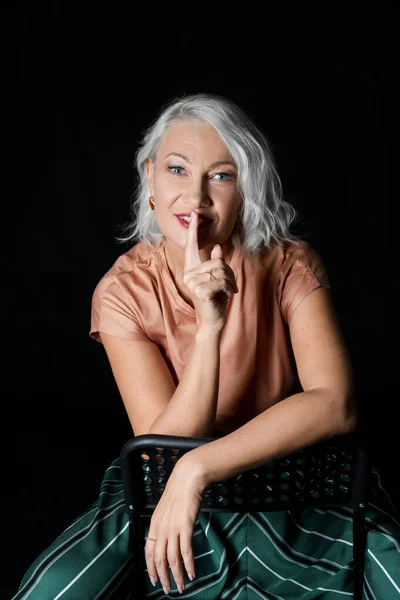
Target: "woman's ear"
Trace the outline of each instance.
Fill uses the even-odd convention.
[[[151,196],[154,196],[153,175],[154,169],[154,165],[151,159],[147,157],[145,165],[146,167],[146,171],[150,193]]]

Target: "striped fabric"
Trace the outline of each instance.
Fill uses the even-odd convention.
[[[179,594],[171,572],[171,593],[166,597],[159,582],[154,588],[144,573],[147,588],[146,597],[156,600],[163,598],[186,598],[234,600],[262,599],[291,600],[338,600],[352,597],[352,510],[344,507],[326,510],[319,509],[264,513],[200,513],[195,525],[193,544],[197,577],[191,583],[186,574],[184,593]],[[39,556],[26,573],[14,600],[79,600],[138,599],[134,589],[133,572],[137,558],[131,554],[129,525],[124,504],[120,462],[118,457],[105,472],[98,500],[68,527],[56,541]],[[382,485],[380,474],[374,469],[370,504],[366,521],[368,532],[363,599],[368,600],[400,600],[400,519]]]

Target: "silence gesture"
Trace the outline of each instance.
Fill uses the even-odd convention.
[[[211,259],[201,263],[198,245],[199,214],[192,210],[185,250],[184,282],[189,290],[196,313],[197,326],[215,331],[222,330],[226,322],[226,307],[228,299],[232,298],[234,293],[238,292],[234,274],[231,268],[224,260],[222,249],[219,245],[215,245],[211,253]]]

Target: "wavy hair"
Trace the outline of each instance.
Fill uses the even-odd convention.
[[[289,232],[290,227],[299,217],[297,210],[283,199],[281,182],[277,172],[271,150],[266,138],[241,108],[228,99],[214,94],[202,94],[188,95],[174,100],[166,105],[152,125],[148,128],[136,153],[135,162],[139,177],[136,189],[132,197],[131,214],[131,221],[123,227],[127,236],[115,238],[120,242],[139,241],[155,246],[163,239],[148,201],[150,195],[145,165],[147,157],[154,161],[161,141],[170,124],[176,120],[193,119],[200,120],[209,124],[216,130],[230,152],[238,170],[238,184],[242,198],[236,228],[244,251],[251,254],[256,254],[270,247],[273,240],[279,243],[290,242],[298,245],[300,240]]]

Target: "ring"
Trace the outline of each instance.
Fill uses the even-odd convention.
[[[148,536],[147,535],[146,540],[155,541],[157,540],[153,538],[152,538]]]
[[[210,277],[210,281],[212,281],[212,279],[216,279],[214,275],[212,274],[212,270],[210,270],[209,273]]]

